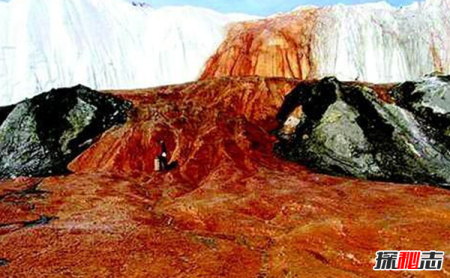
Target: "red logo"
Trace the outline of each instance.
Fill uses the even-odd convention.
[[[418,270],[420,262],[421,256],[422,251],[400,251],[399,253],[398,266],[397,270]]]

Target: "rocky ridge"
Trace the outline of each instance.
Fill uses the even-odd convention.
[[[131,103],[92,90],[81,85],[76,87],[53,90],[12,106],[1,108],[2,118],[0,129],[0,178],[5,178],[23,176],[46,176],[67,173],[67,164],[91,145],[97,136],[115,125],[124,123],[127,118],[127,112],[131,107]]]
[[[278,114],[278,119],[281,124],[277,132],[280,140],[275,147],[275,151],[284,158],[300,162],[322,172],[337,175],[348,175],[368,179],[384,180],[393,182],[424,183],[446,186],[450,184],[449,120],[450,110],[450,80],[448,76],[430,76],[416,82],[407,82],[394,87],[386,94],[391,97],[391,102],[382,101],[368,85],[354,83],[343,83],[334,78],[327,78],[312,84],[300,84],[288,95]]]

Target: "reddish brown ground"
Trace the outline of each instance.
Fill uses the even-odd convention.
[[[302,79],[315,76],[316,66],[311,57],[311,46],[314,38],[316,19],[320,10],[316,9],[307,9],[298,12],[261,20],[237,23],[231,26],[226,39],[207,63],[206,68],[201,79],[226,76],[260,76],[271,77],[275,76]]]
[[[249,78],[241,79],[222,78],[183,85],[144,90],[111,92],[135,102],[136,108],[129,122],[104,134],[97,143],[71,163],[70,169],[76,173],[67,176],[42,179],[22,179],[0,183],[0,257],[10,261],[6,266],[0,266],[0,277],[395,277],[445,277],[450,275],[450,257],[446,261],[442,272],[373,272],[375,251],[382,249],[442,250],[450,254],[450,191],[426,186],[401,185],[361,181],[315,174],[301,166],[275,158],[271,152],[274,139],[268,132],[276,126],[274,118],[284,96],[298,80]],[[166,141],[173,161],[177,160],[180,166],[169,173],[156,173],[152,171],[157,142],[162,139]],[[58,218],[47,224],[30,226],[30,222],[39,219],[42,215]],[[376,87],[382,94],[385,87]]]

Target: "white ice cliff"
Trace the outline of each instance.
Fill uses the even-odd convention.
[[[267,19],[267,28],[250,30],[243,28],[242,33],[230,39],[227,34],[229,24],[238,21],[252,20],[256,17],[234,14],[226,15],[205,9],[185,6],[154,9],[147,6],[133,5],[127,0],[13,0],[8,3],[0,2],[0,106],[16,102],[53,87],[72,86],[80,83],[96,89],[106,89],[137,88],[193,81],[199,77],[207,61],[225,40],[235,40],[237,46],[248,39],[247,32],[255,37],[263,32],[262,36],[271,37],[271,32],[285,36],[286,27],[291,28],[292,18],[313,14],[307,28],[312,28],[311,37],[303,39],[298,36],[292,39],[300,42],[298,52],[308,53],[310,77],[336,76],[342,80],[356,80],[375,82],[395,82],[419,78],[425,74],[435,71],[450,72],[450,0],[431,0],[397,8],[383,2],[351,6],[341,4],[327,7],[301,7],[290,13],[272,16]],[[251,46],[250,50],[259,48],[268,51],[279,46],[260,47],[271,42],[261,39],[258,45]],[[239,47],[222,49],[224,60],[230,59],[230,51],[239,52]],[[285,59],[272,55],[274,60]],[[226,67],[224,71],[221,75],[228,75]],[[272,61],[264,61],[270,67]],[[301,47],[309,47],[307,52]]]
[[[226,35],[226,25],[234,21],[250,19],[254,17],[236,14],[225,15],[206,9],[190,7],[169,7],[157,9],[137,6],[123,0],[13,0],[8,3],[0,2],[0,106],[16,102],[54,87],[71,86],[81,83],[96,89],[121,88],[134,88],[193,81],[198,77],[206,61],[214,52]]]
[[[384,2],[351,6],[339,5],[323,8],[317,20],[313,44],[312,59],[317,63],[317,76],[334,75],[343,80],[352,80],[357,79],[376,83],[397,82],[419,78],[428,73],[435,71],[450,73],[450,0],[428,0],[424,2],[417,2],[408,6],[396,8]]]

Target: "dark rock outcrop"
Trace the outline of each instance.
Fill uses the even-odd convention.
[[[302,163],[321,172],[337,175],[348,175],[368,179],[413,183],[426,183],[444,186],[450,185],[450,77],[425,77],[419,82],[407,82],[393,88],[390,93],[396,103],[389,103],[381,101],[369,86],[355,83],[342,83],[333,78],[326,78],[315,83],[301,83],[288,95],[277,116],[280,123],[277,133],[278,141],[273,150],[284,158]]]
[[[53,90],[22,102],[11,108],[6,108],[2,110],[6,116],[0,127],[0,178],[6,178],[20,176],[43,176],[67,173],[67,164],[84,150],[91,145],[96,136],[115,125],[123,123],[127,120],[127,112],[131,107],[131,103],[112,96],[94,91],[86,87],[80,85],[75,87]]]
[[[6,259],[2,258],[0,258],[0,267],[7,266],[9,263],[10,262]]]
[[[0,107],[0,126],[3,122],[14,108],[15,108],[15,105],[9,105],[11,106]]]

